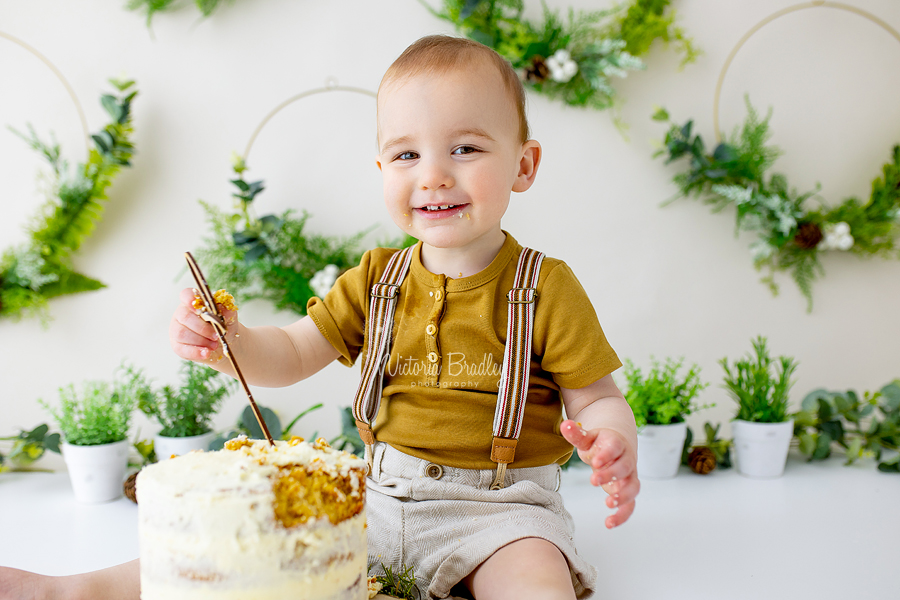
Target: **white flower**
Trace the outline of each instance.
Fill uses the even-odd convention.
[[[550,77],[555,81],[562,83],[567,82],[573,78],[578,71],[578,64],[571,58],[569,50],[561,49],[556,51],[553,55],[546,60],[546,64],[550,71]]]
[[[773,254],[775,249],[768,243],[763,240],[757,240],[750,245],[750,250],[753,261],[756,263],[767,260]]]
[[[845,221],[831,224],[825,226],[823,230],[824,236],[816,248],[823,250],[839,250],[846,251],[853,247],[854,239],[850,232],[850,227]]]
[[[331,289],[335,282],[339,272],[339,268],[333,264],[329,264],[317,273],[311,278],[309,283],[314,292],[318,297],[323,298]]]

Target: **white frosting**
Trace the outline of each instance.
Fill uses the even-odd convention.
[[[142,469],[137,484],[141,554],[141,600],[255,599],[276,600],[367,598],[365,511],[334,525],[325,517],[286,529],[276,518],[273,509],[275,495],[272,488],[281,467],[311,464],[335,476],[347,476],[352,469],[365,470],[365,461],[346,453],[305,443],[293,445],[280,441],[273,450],[263,441],[233,451],[195,452]],[[365,492],[360,477],[350,476],[356,499]]]

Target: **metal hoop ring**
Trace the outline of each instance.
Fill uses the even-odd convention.
[[[7,33],[0,31],[0,37],[4,38],[18,45],[36,57],[48,67],[63,85],[74,104],[81,123],[84,136],[87,155],[90,155],[90,141],[91,139],[85,114],[79,101],[73,89],[59,69],[37,50],[23,41]]]
[[[811,2],[794,5],[778,11],[765,18],[748,30],[731,51],[725,61],[719,75],[715,90],[713,113],[713,123],[715,135],[718,142],[723,141],[719,125],[719,107],[721,90],[728,68],[739,50],[756,32],[769,23],[785,15],[801,10],[812,8],[824,7],[847,11],[865,18],[879,26],[900,42],[900,33],[884,21],[876,16],[859,8],[838,2],[832,2],[824,0],[815,0]]]
[[[338,85],[335,79],[329,79],[326,83],[325,87],[317,88],[303,92],[289,98],[277,106],[265,116],[261,123],[256,128],[250,138],[243,155],[242,159],[246,162],[249,156],[250,151],[255,140],[263,128],[276,114],[289,105],[301,99],[318,94],[338,91],[356,93],[372,97],[377,99],[377,93],[361,88]]]

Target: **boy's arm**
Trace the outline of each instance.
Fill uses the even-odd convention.
[[[580,389],[560,388],[561,396],[569,419],[561,424],[561,434],[575,446],[581,459],[592,468],[591,483],[595,486],[601,486],[610,495],[606,500],[607,507],[617,509],[615,513],[606,519],[606,528],[613,528],[625,522],[634,510],[634,501],[640,489],[636,468],[637,435],[633,414],[610,374],[588,386]]]
[[[304,379],[317,372],[336,359],[340,354],[320,332],[312,319],[305,317],[283,328],[269,326],[259,327],[246,327],[239,323],[233,311],[223,311],[227,324],[227,342],[237,360],[243,374],[249,384],[264,387],[284,387]],[[194,296],[190,288],[181,291],[181,303],[172,317],[169,333],[171,346],[177,355],[185,359],[195,361],[227,374],[235,376],[229,360],[222,356],[219,342],[212,325],[201,319],[191,306]]]

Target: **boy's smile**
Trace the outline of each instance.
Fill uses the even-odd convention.
[[[540,157],[540,146],[534,141],[521,142],[518,138],[518,116],[514,102],[495,68],[480,60],[463,70],[457,69],[442,73],[424,73],[385,82],[379,94],[378,106],[379,166],[383,174],[385,202],[392,219],[400,228],[423,242],[422,261],[430,271],[456,276],[458,272],[470,275],[488,266],[505,241],[499,222],[507,209],[511,191],[524,191],[531,185]]]

